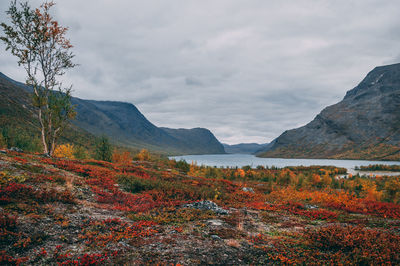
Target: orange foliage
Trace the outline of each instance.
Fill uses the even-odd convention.
[[[149,151],[146,149],[142,149],[137,155],[138,160],[141,161],[149,161],[151,158]]]
[[[53,154],[53,156],[57,157],[64,158],[74,159],[74,146],[71,144],[62,144],[57,146]]]
[[[130,153],[128,151],[122,152],[117,151],[119,150],[114,150],[114,152],[112,156],[112,160],[114,163],[123,164],[127,164],[131,163],[132,159]]]
[[[236,176],[234,177],[239,177],[244,178],[245,176],[245,171],[242,169],[237,169],[234,174]]]

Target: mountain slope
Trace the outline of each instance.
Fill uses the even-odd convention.
[[[135,148],[147,148],[154,151],[172,154],[193,154],[216,153],[224,153],[223,147],[211,132],[206,129],[180,129],[176,130],[159,128],[146,119],[144,115],[132,104],[123,102],[85,100],[73,97],[71,102],[76,106],[77,116],[73,123],[75,130],[86,131],[95,135],[106,135],[110,137],[114,143]],[[30,88],[22,83],[12,80],[0,72],[0,83],[3,89],[1,92],[3,97],[1,104],[1,108],[4,118],[10,121],[25,121],[24,124],[37,123],[34,113],[29,94]],[[18,116],[14,117],[12,114],[21,109],[26,109],[23,114],[24,119]],[[29,110],[30,114],[26,114]]]
[[[223,146],[208,129],[203,128],[183,129],[182,128],[178,129],[164,128],[160,128],[169,135],[180,141],[184,145],[180,148],[190,151],[196,151],[196,153],[201,154],[209,153],[212,154],[217,154],[226,153]]]
[[[224,148],[226,153],[232,154],[236,153],[241,154],[253,154],[260,151],[261,150],[265,149],[269,144],[248,143],[241,143],[239,144],[230,145],[228,144],[223,144]]]
[[[0,132],[7,140],[11,145],[30,150],[41,151],[41,147],[39,138],[40,134],[40,127],[36,111],[32,104],[30,93],[26,90],[26,86],[12,80],[0,72]],[[61,137],[61,142],[68,142],[87,147],[94,144],[94,137],[86,131],[74,125],[70,125]]]
[[[395,64],[375,68],[364,78],[358,86],[348,92],[342,101],[326,108],[305,126],[295,129],[286,131],[276,139],[273,146],[257,154],[262,157],[344,158],[359,159],[400,159],[400,64]]]

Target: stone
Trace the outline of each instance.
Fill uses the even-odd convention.
[[[8,150],[12,151],[17,152],[23,152],[23,150],[17,147],[12,147]]]
[[[210,219],[212,220],[208,220],[207,223],[212,226],[221,226],[223,225],[223,221],[218,219]]]
[[[183,207],[192,208],[202,210],[209,210],[213,211],[218,214],[227,214],[230,212],[224,209],[223,209],[213,202],[208,200],[203,200],[205,201],[200,201],[189,204],[184,205]]]
[[[319,207],[315,205],[307,204],[303,206],[306,208],[304,209],[318,209]]]
[[[211,235],[211,238],[215,240],[223,240],[217,235]]]
[[[251,193],[255,193],[253,189],[254,188],[248,187],[244,187],[243,186],[242,191]]]

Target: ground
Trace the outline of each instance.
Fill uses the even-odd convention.
[[[236,176],[224,170],[225,178],[213,178],[194,173],[196,169],[193,165],[190,171],[183,171],[172,161],[135,162],[131,164],[120,164],[91,160],[52,159],[33,154],[8,152],[0,154],[0,264],[38,264],[81,265],[104,264],[151,264],[174,265],[213,264],[229,265],[286,264],[400,264],[400,205],[354,196],[339,190],[334,191],[326,189],[310,190],[297,189],[288,185],[278,185],[255,178],[256,174],[267,173],[265,169],[251,170],[253,178],[244,179],[249,173],[235,170]],[[274,175],[298,177],[300,172],[276,169]],[[334,173],[324,169],[327,176]]]

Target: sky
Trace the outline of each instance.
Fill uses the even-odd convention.
[[[400,0],[295,0],[151,0],[147,1],[127,0],[58,0],[53,8],[53,14],[60,24],[69,28],[67,35],[74,47],[75,61],[79,66],[69,71],[62,78],[65,85],[73,84],[73,95],[85,99],[125,101],[134,104],[154,125],[175,128],[204,127],[210,129],[221,142],[230,144],[248,142],[268,143],[285,131],[307,124],[325,107],[341,100],[347,91],[354,87],[376,66],[400,62]],[[0,71],[12,78],[21,81],[25,80],[24,70],[18,67],[16,58],[4,51],[5,46],[0,44]],[[0,0],[0,21],[7,22],[6,12],[10,1]],[[41,1],[31,0],[30,5],[37,8]]]

